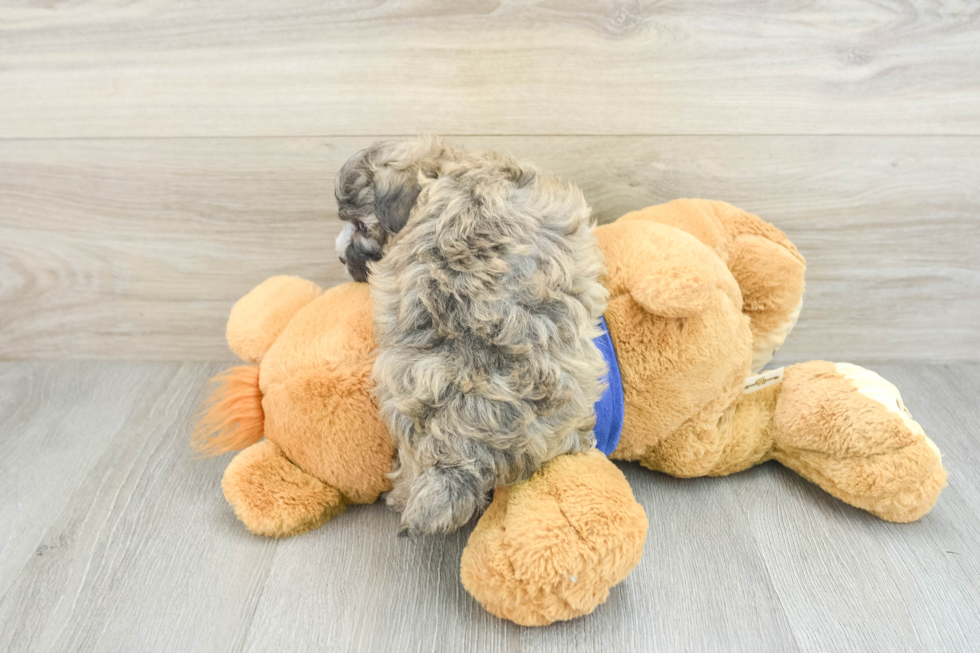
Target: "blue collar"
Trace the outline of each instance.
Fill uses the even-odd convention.
[[[596,403],[594,407],[596,418],[594,429],[597,448],[608,456],[615,450],[619,442],[623,426],[625,410],[625,402],[622,381],[618,361],[613,344],[609,335],[604,317],[600,317],[601,335],[594,339],[594,343],[600,350],[607,364],[608,371],[604,381],[608,387],[602,396]]]

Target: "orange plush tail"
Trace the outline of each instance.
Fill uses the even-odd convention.
[[[236,366],[214,377],[211,382],[216,385],[212,393],[202,406],[202,413],[191,437],[192,445],[205,456],[212,456],[235,450],[243,449],[263,439],[264,415],[262,405],[262,394],[259,388],[259,366]]]

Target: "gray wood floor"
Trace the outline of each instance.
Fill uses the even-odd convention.
[[[802,650],[975,650],[980,638],[980,491],[978,442],[980,366],[875,365],[875,369],[901,387],[908,406],[942,449],[951,479],[936,508],[918,524],[890,525],[838,502],[774,463],[723,479],[676,480],[632,465],[622,466],[652,521],[644,557],[637,569],[592,616],[542,629],[521,628],[487,615],[459,584],[458,562],[467,534],[413,541],[395,536],[396,518],[381,505],[356,508],[318,531],[280,542],[252,537],[236,520],[220,494],[219,480],[227,459],[194,460],[186,436],[208,376],[222,367],[213,363],[34,363],[0,363],[0,651],[261,651],[280,650],[495,651]]]

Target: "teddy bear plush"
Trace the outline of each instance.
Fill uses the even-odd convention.
[[[888,521],[905,522],[921,518],[935,503],[947,477],[937,448],[908,413],[896,388],[877,374],[854,365],[816,361],[758,374],[790,332],[799,313],[804,287],[805,260],[782,232],[757,217],[722,202],[680,200],[634,212],[595,230],[606,259],[610,298],[604,318],[613,353],[621,416],[606,449],[556,458],[526,481],[496,490],[492,502],[474,528],[461,559],[461,582],[489,612],[523,625],[542,625],[591,613],[639,562],[649,522],[614,460],[636,461],[648,468],[680,477],[728,475],[770,460],[779,461],[838,498]],[[348,283],[323,291],[312,282],[293,277],[274,277],[259,285],[232,308],[226,335],[232,351],[249,364],[224,372],[194,435],[198,448],[209,454],[241,449],[227,467],[221,484],[226,498],[247,528],[260,536],[285,537],[316,528],[342,513],[347,504],[375,502],[386,489],[394,450],[371,393],[374,345],[368,284]]]

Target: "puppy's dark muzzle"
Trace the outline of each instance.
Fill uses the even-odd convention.
[[[371,254],[360,251],[351,244],[340,258],[341,263],[345,265],[353,280],[359,282],[366,282],[369,274],[368,263],[375,261],[380,260],[381,256],[377,254]]]

